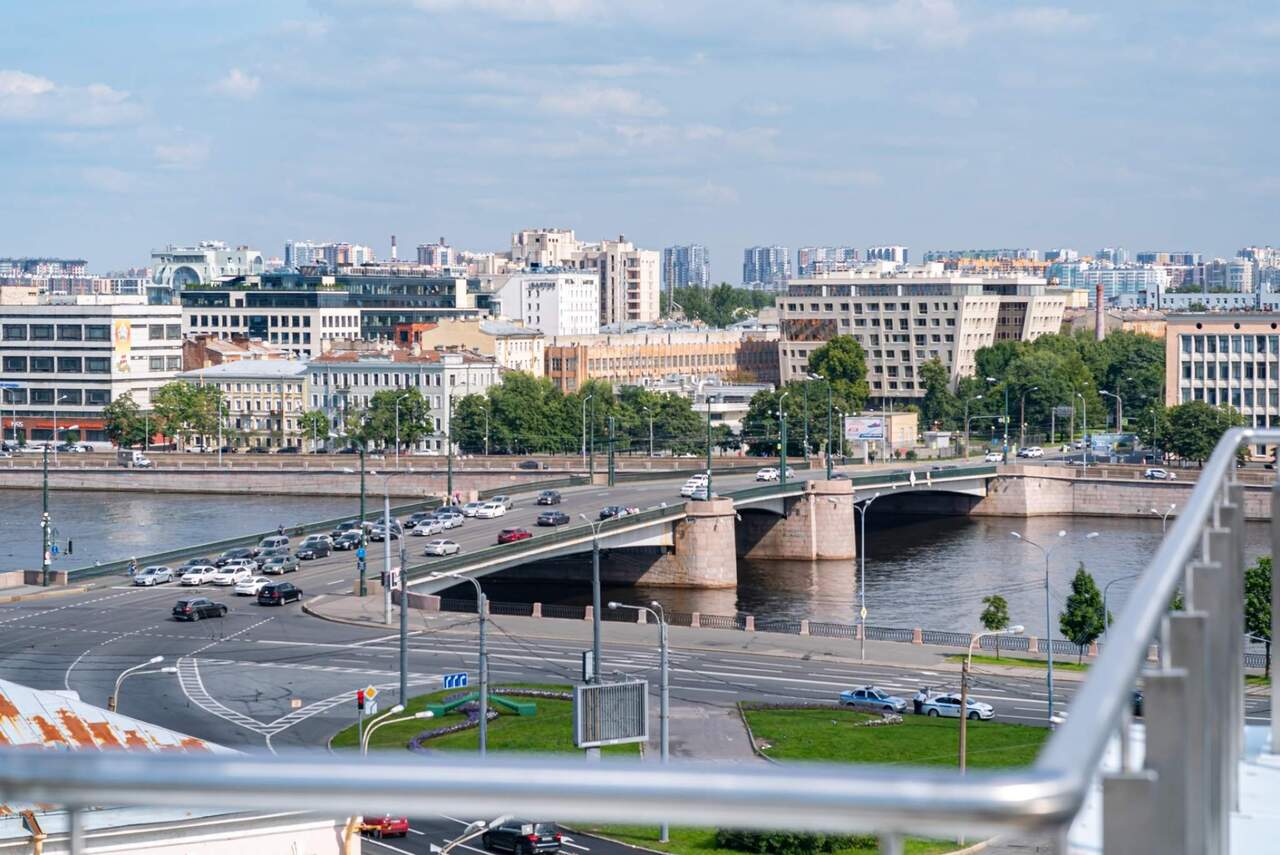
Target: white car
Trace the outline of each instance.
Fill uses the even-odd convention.
[[[237,582],[233,590],[235,595],[240,596],[256,596],[262,588],[271,583],[273,581],[264,576],[247,576],[242,580]]]
[[[461,513],[443,513],[438,515],[435,519],[440,522],[444,529],[449,529],[459,527],[464,524],[465,518]]]
[[[514,498],[507,495],[499,495],[491,497],[490,501],[502,504],[505,510],[510,510],[514,508]]]
[[[227,568],[246,569],[252,576],[259,568],[259,563],[255,559],[249,558],[230,559],[223,565],[223,569]]]
[[[1044,452],[1043,448],[1035,446],[1027,447],[1019,451],[1019,456],[1027,458],[1041,458],[1044,456]]]
[[[209,565],[199,565],[188,568],[180,580],[180,584],[186,586],[198,586],[211,581],[217,573],[219,569]]]
[[[755,478],[756,482],[765,481],[778,481],[780,476],[779,469],[772,467],[766,467],[757,471]]]
[[[137,586],[153,586],[173,581],[173,572],[168,566],[149,566],[135,573],[133,577],[133,584]]]
[[[706,485],[708,479],[705,474],[697,474],[689,478],[681,488],[680,493],[681,497],[690,497],[698,490]]]
[[[444,539],[438,539],[432,541],[427,544],[424,550],[424,555],[435,556],[444,556],[457,554],[461,551],[459,544],[453,541]]]
[[[222,586],[232,586],[246,579],[251,578],[252,574],[247,568],[236,566],[225,566],[221,568],[218,568],[210,580],[213,585]]]
[[[461,506],[460,510],[463,515],[467,517],[475,517],[478,511],[485,503],[481,502],[476,502],[469,502]]]
[[[922,705],[922,713],[932,717],[960,717],[961,699],[959,695],[947,694],[929,697]],[[967,718],[971,720],[988,720],[994,718],[994,709],[991,705],[969,698]]]
[[[411,535],[422,537],[440,534],[444,530],[445,526],[441,519],[433,518],[428,518],[419,522],[411,531]]]
[[[1176,480],[1176,476],[1174,473],[1162,468],[1149,468],[1144,471],[1142,478],[1154,480]]]
[[[489,519],[505,515],[507,509],[501,502],[491,501],[483,504],[475,513],[475,517],[479,519]]]
[[[994,451],[986,454],[984,458],[984,462],[993,463],[998,463],[1003,461],[1003,454],[1000,452]]]

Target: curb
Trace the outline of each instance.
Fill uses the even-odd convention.
[[[565,828],[575,833],[583,836],[605,841],[640,852],[653,853],[656,855],[670,855],[672,854],[664,850],[659,850],[619,840],[599,833],[583,831],[566,825],[559,826]]]
[[[735,708],[744,726],[748,735],[751,748],[754,754],[758,757],[773,765],[780,765],[779,761],[766,755],[758,748],[753,731],[746,717],[740,701],[735,704]]]
[[[366,621],[359,621],[328,615],[315,610],[311,605],[328,596],[323,594],[315,597],[310,601],[302,600],[301,605],[301,611],[306,614],[318,619],[346,625],[376,629],[380,627],[387,628],[387,624],[376,624]]]
[[[4,598],[0,599],[0,603],[14,603],[24,601],[47,598],[69,594],[82,593],[92,590],[92,586],[88,585],[59,588],[46,591],[35,592],[30,594],[10,595]]]

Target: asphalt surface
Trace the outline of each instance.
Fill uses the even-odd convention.
[[[363,841],[367,855],[382,853],[412,853],[416,855],[429,855],[432,844],[443,848],[445,843],[457,837],[468,824],[467,820],[446,816],[410,818],[410,829],[407,837],[377,840],[365,835]],[[561,851],[565,855],[585,855],[590,852],[598,855],[635,855],[635,850],[628,846],[566,830],[561,830],[565,837]],[[460,851],[487,855],[478,837],[467,843],[458,844],[453,851]]]

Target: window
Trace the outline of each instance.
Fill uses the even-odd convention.
[[[150,324],[148,327],[148,333],[150,341],[158,341],[164,339],[164,330],[165,328],[163,324]],[[202,321],[201,326],[207,325],[208,324]],[[207,321],[206,317],[203,321]]]
[[[24,324],[3,324],[3,336],[4,340],[27,340],[27,326]]]
[[[84,370],[88,373],[110,373],[110,360],[105,357],[86,357],[84,361]]]
[[[110,395],[109,390],[103,389],[91,389],[85,391],[85,403],[89,405],[105,405],[110,403]]]
[[[167,324],[165,327],[165,338],[172,340],[181,340],[182,336],[180,324]],[[215,315],[214,320],[216,326],[217,317]]]
[[[54,390],[45,388],[43,389],[31,389],[31,404],[52,404],[54,400]]]
[[[25,373],[27,370],[27,358],[20,356],[5,356],[3,359],[3,369],[5,373]]]
[[[78,373],[82,371],[82,359],[79,357],[63,357],[61,356],[57,358],[57,369],[59,372],[72,373]]]
[[[32,356],[30,362],[30,371],[36,373],[52,373],[54,370],[54,358],[47,356]]]
[[[53,326],[48,324],[33,324],[29,327],[31,340],[35,340],[48,341],[53,339]]]
[[[57,327],[57,336],[58,340],[69,341],[77,341],[82,340],[82,327],[78,324],[59,324]]]
[[[86,325],[84,328],[85,340],[92,341],[110,341],[110,327],[107,325]]]
[[[58,395],[59,403],[70,405],[80,405],[82,402],[82,392],[78,389],[57,389]]]
[[[151,356],[149,359],[149,369],[152,371],[164,371],[164,360],[163,356]]]
[[[166,358],[166,366],[168,370],[175,371],[180,371],[182,367],[182,356],[175,356],[171,355]]]

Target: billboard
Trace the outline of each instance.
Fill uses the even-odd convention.
[[[623,683],[579,685],[574,687],[574,745],[580,748],[590,748],[616,744],[648,741],[648,681],[632,681]]]
[[[131,325],[129,319],[114,319],[112,326],[113,355],[112,364],[112,373],[130,373],[129,363],[131,351]]]
[[[852,441],[871,440],[881,440],[885,439],[884,426],[884,419],[880,417],[846,417],[844,427],[846,440]]]

